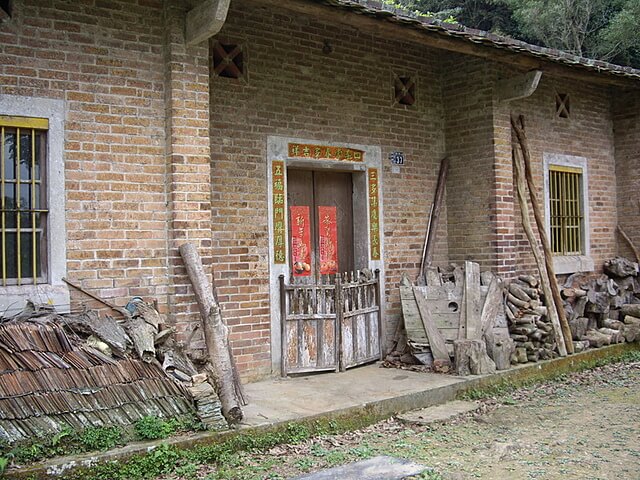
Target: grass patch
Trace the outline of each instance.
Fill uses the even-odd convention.
[[[517,370],[513,371],[514,376],[502,379],[496,382],[479,388],[471,388],[459,393],[456,398],[467,400],[479,400],[491,397],[503,396],[519,388],[529,387],[543,383],[550,382],[557,382],[563,380],[570,373],[579,372],[596,368],[615,363],[627,363],[640,361],[640,351],[637,346],[630,344],[630,348],[637,348],[634,350],[629,350],[616,355],[582,360],[577,363],[568,365],[561,366],[556,370],[553,369],[553,363],[549,364],[551,366],[549,371],[544,370],[534,376],[527,372],[520,376],[517,375]]]
[[[154,417],[145,417],[134,424],[132,428],[125,428],[118,426],[89,427],[80,431],[75,431],[69,426],[65,427],[55,435],[13,444],[0,444],[0,473],[11,464],[26,465],[46,459],[61,456],[78,454],[97,451],[105,451],[132,441],[166,438],[170,435],[180,432],[202,430],[200,424],[190,417],[171,419],[167,420]]]

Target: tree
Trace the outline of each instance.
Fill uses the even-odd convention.
[[[408,8],[432,14],[436,18],[442,19],[452,15],[460,23],[466,26],[513,37],[532,43],[569,52],[581,56],[595,58],[640,68],[640,0],[401,0]]]

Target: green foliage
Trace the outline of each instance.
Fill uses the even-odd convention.
[[[178,427],[178,422],[172,419],[167,421],[154,416],[146,416],[134,423],[134,430],[139,438],[145,440],[152,440],[163,439],[171,435],[177,431]]]
[[[107,450],[114,447],[122,442],[123,438],[123,432],[121,428],[114,426],[110,426],[106,427],[90,427],[84,430],[80,435],[80,442],[88,451],[97,450]]]
[[[5,457],[0,457],[0,474],[3,474],[9,462],[9,459]]]
[[[640,68],[640,0],[397,0],[408,10],[416,10],[444,21],[452,19],[466,26],[521,39],[528,42],[573,53],[577,55],[595,58]]]

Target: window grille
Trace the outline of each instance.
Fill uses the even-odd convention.
[[[555,255],[583,255],[583,218],[582,207],[583,203],[582,194],[582,169],[573,167],[550,166],[549,171],[549,191],[551,238],[552,250]]]
[[[48,128],[48,119],[0,116],[0,277],[3,286],[33,284],[46,282],[46,228],[48,211],[46,207],[46,136]]]

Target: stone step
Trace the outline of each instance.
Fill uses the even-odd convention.
[[[480,407],[479,403],[475,402],[455,400],[439,405],[411,411],[403,414],[397,415],[397,419],[402,422],[407,424],[428,425],[432,423],[443,422],[462,414],[475,411]]]
[[[296,477],[290,480],[401,480],[411,476],[419,475],[427,469],[426,467],[406,460],[388,456],[379,456],[369,459],[335,467],[314,473]]]

